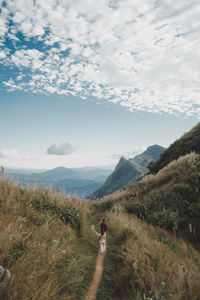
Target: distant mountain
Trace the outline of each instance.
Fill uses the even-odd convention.
[[[40,187],[44,186],[48,188],[52,187],[56,189],[60,188],[64,190],[69,194],[84,197],[99,188],[103,184],[107,177],[112,171],[111,169],[106,169],[98,167],[76,168],[71,169],[63,167],[59,167],[43,172],[38,173],[36,172],[31,172],[30,170],[26,170],[22,173],[23,170],[11,169],[6,169],[5,172],[8,176],[16,180],[25,187],[27,185],[32,185],[36,182]]]
[[[37,173],[37,178],[38,177],[45,180],[52,180],[54,181],[66,179],[80,179],[81,177],[76,171],[70,168],[62,167],[59,167],[52,169],[42,173],[38,174]]]
[[[55,183],[53,183],[54,188],[57,190],[60,188],[65,190],[64,191],[68,194],[72,195],[76,195],[83,198],[87,195],[91,193],[95,190],[99,188],[104,182],[105,181],[96,182],[92,180],[85,180],[65,179],[63,180],[58,181]]]
[[[199,123],[188,132],[184,134],[181,138],[176,141],[168,148],[164,151],[160,158],[149,166],[149,169],[151,173],[156,173],[170,162],[174,160],[179,158],[179,157],[192,152],[194,151],[198,153],[200,153],[200,123]]]
[[[158,159],[165,149],[161,146],[157,145],[154,145],[149,147],[141,154],[134,157],[135,158],[126,159],[122,156],[114,171],[111,175],[110,174],[102,187],[90,195],[89,194],[89,198],[99,198],[105,195],[107,195],[121,189],[125,186],[133,182],[139,178],[145,173],[148,172],[148,166],[151,161]]]
[[[107,177],[112,171],[112,169],[109,169],[97,167],[87,167],[83,168],[78,168],[72,169],[78,174],[79,174],[81,178],[98,181],[105,181],[105,180]]]
[[[29,169],[15,168],[17,169],[11,168],[4,168],[4,172],[7,174],[30,174],[28,175],[35,173],[41,173],[47,171],[44,169]]]
[[[71,168],[61,167],[57,167],[57,168],[38,174],[37,176],[42,179],[49,180],[58,181],[56,180],[72,179],[76,179],[74,180],[80,179],[89,180],[100,181],[104,181],[107,177],[112,171],[112,170],[105,169],[99,168],[93,167],[95,168]]]

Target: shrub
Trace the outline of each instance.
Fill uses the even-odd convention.
[[[42,212],[50,214],[51,216],[60,218],[63,222],[67,224],[68,223],[72,225],[72,226],[76,226],[80,231],[81,221],[81,214],[79,210],[73,206],[68,204],[62,204],[56,199],[50,199],[44,195],[34,195],[33,194],[31,204],[32,202],[33,207]]]
[[[14,243],[10,249],[9,250],[8,256],[4,257],[3,261],[3,265],[7,267],[9,267],[13,264],[22,256],[24,252],[26,247],[25,246],[23,242],[21,241],[17,241],[19,242]]]
[[[136,215],[139,218],[145,218],[147,213],[147,208],[143,203],[137,202],[126,202],[124,205],[125,209],[128,213]]]
[[[177,229],[178,227],[178,213],[172,212],[171,212],[168,210],[165,209],[161,211],[156,211],[148,215],[147,219],[148,223],[149,223],[155,226],[159,226],[165,229],[173,231]]]
[[[113,200],[109,199],[105,200],[104,200],[94,203],[93,206],[94,207],[96,211],[103,212],[107,211],[105,210],[110,210],[113,206],[115,204]]]

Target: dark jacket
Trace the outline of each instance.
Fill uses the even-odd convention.
[[[103,221],[100,225],[101,229],[101,234],[103,235],[108,229],[107,224],[104,222]]]

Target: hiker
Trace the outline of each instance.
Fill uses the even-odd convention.
[[[107,241],[106,240],[106,233],[108,229],[108,227],[105,221],[105,219],[103,219],[101,224],[100,225],[101,234],[100,237],[100,252],[103,254],[106,248]]]
[[[101,235],[102,235],[107,232],[108,228],[107,223],[106,225],[105,219],[103,219],[101,224],[100,225]]]

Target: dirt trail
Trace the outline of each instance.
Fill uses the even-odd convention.
[[[100,249],[97,258],[95,271],[93,277],[93,279],[86,295],[84,299],[85,300],[95,300],[99,284],[101,280],[103,271],[103,264],[106,253],[106,251],[105,250],[103,254],[100,253]],[[96,234],[98,237],[99,235],[99,234],[95,229],[94,225],[92,225],[91,228]]]

